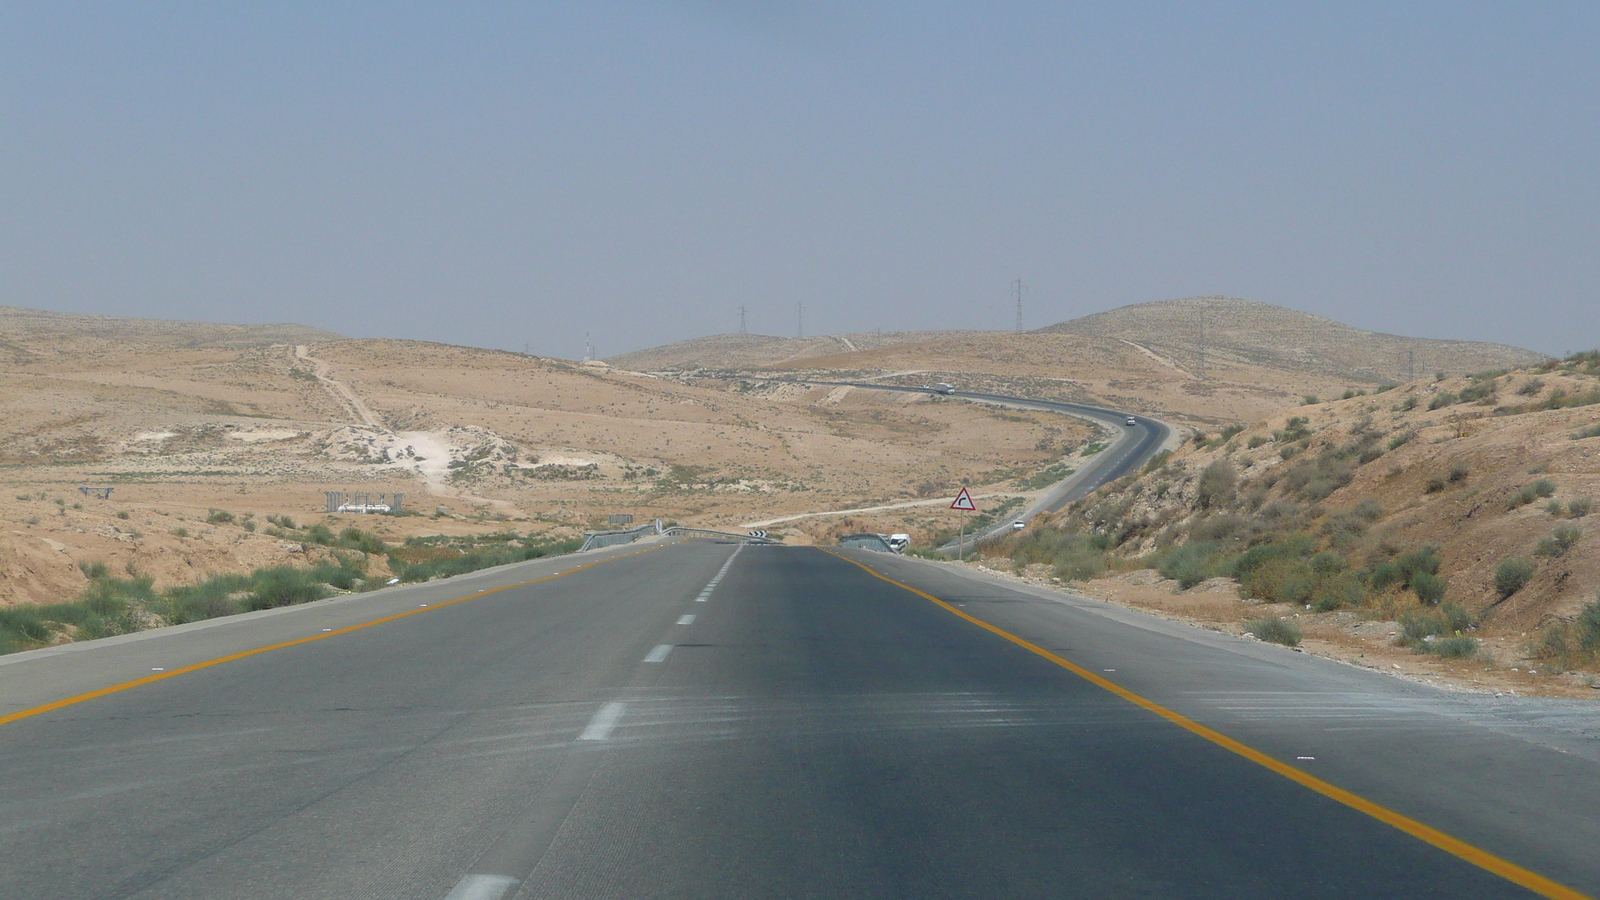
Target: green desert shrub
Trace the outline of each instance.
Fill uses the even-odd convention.
[[[387,550],[387,545],[379,538],[373,534],[354,527],[346,527],[339,532],[336,543],[339,547],[373,555],[383,555]]]
[[[172,625],[235,614],[246,610],[245,599],[252,585],[252,577],[244,574],[224,574],[210,577],[196,583],[171,589],[165,593],[165,617]]]
[[[1298,441],[1311,435],[1311,431],[1309,427],[1309,421],[1306,417],[1294,416],[1287,420],[1284,427],[1274,433],[1274,439],[1281,443],[1290,443]]]
[[[1535,565],[1525,558],[1513,557],[1502,560],[1496,567],[1494,573],[1494,584],[1499,599],[1504,600],[1517,592],[1529,582],[1535,573]]]
[[[1436,574],[1425,572],[1416,572],[1410,580],[1410,587],[1420,601],[1429,605],[1437,605],[1443,599],[1447,585],[1446,580]]]
[[[1310,598],[1310,604],[1316,612],[1327,612],[1342,608],[1359,606],[1365,596],[1365,589],[1357,575],[1346,572],[1324,577],[1315,585]]]
[[[1534,502],[1537,500],[1553,496],[1556,491],[1556,485],[1551,479],[1541,478],[1521,488],[1513,497],[1509,505],[1512,510]]]
[[[1247,621],[1244,626],[1246,631],[1261,640],[1281,644],[1292,647],[1297,646],[1302,640],[1301,632],[1295,625],[1287,620],[1275,617],[1262,617]]]
[[[1426,645],[1427,651],[1438,656],[1448,658],[1475,658],[1479,652],[1479,643],[1476,638],[1464,635],[1455,635],[1440,638]]]
[[[1578,528],[1567,524],[1554,528],[1550,535],[1539,541],[1534,552],[1538,556],[1552,558],[1563,556],[1581,537],[1583,532]]]
[[[1226,459],[1214,461],[1202,471],[1197,484],[1196,493],[1198,503],[1202,509],[1210,509],[1232,504],[1237,497],[1238,476],[1233,464]]]
[[[1439,615],[1423,612],[1406,612],[1401,615],[1398,622],[1400,629],[1398,642],[1405,646],[1419,648],[1430,640],[1446,633],[1447,623]]]
[[[1375,590],[1382,590],[1395,585],[1414,590],[1413,583],[1419,574],[1437,575],[1442,562],[1438,554],[1439,548],[1431,544],[1423,547],[1402,553],[1393,559],[1375,566],[1368,579]]]
[[[1185,589],[1192,587],[1210,578],[1226,574],[1232,554],[1227,542],[1191,540],[1160,554],[1155,566],[1163,577],[1175,580]]]
[[[0,607],[0,653],[14,652],[48,642],[53,632],[46,620],[40,616],[38,608],[29,606],[14,606],[12,607]]]
[[[249,609],[260,610],[314,601],[325,598],[329,592],[327,586],[309,571],[288,566],[278,566],[258,571],[251,580],[251,593],[246,602]]]

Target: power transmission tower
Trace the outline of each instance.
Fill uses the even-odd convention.
[[[738,333],[742,335],[747,334],[746,323],[746,307],[742,305],[738,307],[739,319],[739,329]]]
[[[1013,292],[1015,299],[1015,331],[1020,334],[1023,330],[1023,296],[1026,289],[1019,278],[1014,281]]]
[[[585,332],[585,352],[584,361],[590,361],[594,359],[594,355],[593,346],[590,340],[590,332]]]
[[[1406,381],[1409,382],[1415,380],[1415,345],[1412,345],[1407,351]]]
[[[803,302],[797,302],[796,306],[797,322],[797,337],[804,338],[803,323],[803,316],[804,306]]]

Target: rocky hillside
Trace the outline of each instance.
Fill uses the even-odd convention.
[[[1062,579],[1084,579],[1131,568],[1155,568],[1175,591],[1223,578],[1241,597],[1298,621],[1301,628],[1363,628],[1374,622],[1414,649],[1537,667],[1541,672],[1600,667],[1600,528],[1592,500],[1600,494],[1600,354],[1588,353],[1536,368],[1406,384],[1389,390],[1291,409],[1262,421],[1197,436],[1180,451],[1080,502],[1050,524],[1004,547],[1021,565],[1048,563]]]
[[[1068,333],[1129,342],[1152,349],[1197,373],[1226,360],[1377,382],[1402,381],[1409,370],[1418,378],[1440,371],[1457,376],[1481,370],[1537,365],[1544,355],[1511,346],[1475,342],[1412,338],[1357,329],[1334,320],[1265,303],[1228,297],[1198,297],[1131,305],[1042,328],[1040,333]],[[1206,360],[1203,365],[1199,353],[1203,333]]]

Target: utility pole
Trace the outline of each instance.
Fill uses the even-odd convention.
[[[803,323],[803,316],[804,306],[803,302],[796,302],[797,326],[797,337],[804,338]]]
[[[739,319],[739,329],[738,333],[742,335],[747,334],[746,321],[746,307],[742,305],[738,307]]]
[[[1026,289],[1019,278],[1014,281],[1013,292],[1015,299],[1015,331],[1020,334],[1023,330],[1023,314],[1022,310],[1023,302],[1023,296]]]
[[[1206,380],[1205,339],[1205,322],[1204,317],[1205,305],[1202,301],[1199,307],[1198,314],[1198,333],[1197,337],[1198,353],[1198,377],[1202,380]]]
[[[1407,351],[1406,381],[1409,382],[1415,380],[1415,345],[1413,344]]]

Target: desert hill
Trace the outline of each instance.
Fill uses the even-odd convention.
[[[751,334],[720,334],[641,350],[609,358],[606,362],[621,369],[652,372],[705,369],[720,370],[760,369],[827,355],[877,349],[904,344],[916,344],[963,335],[969,332],[930,331],[926,332],[876,332],[796,338]]]
[[[1053,416],[996,411],[924,396],[734,381],[658,378],[590,364],[423,342],[337,339],[263,344],[274,337],[326,334],[307,329],[116,320],[16,312],[1,332],[14,349],[0,365],[0,605],[71,599],[89,583],[80,564],[153,579],[157,590],[211,575],[285,563],[302,564],[321,550],[283,536],[268,520],[369,529],[392,544],[409,538],[514,531],[561,539],[601,525],[611,512],[723,527],[798,513],[918,500],[917,490],[942,491],[957,481],[1004,488],[1088,441],[1089,427]],[[403,492],[409,517],[326,514],[324,491]],[[78,491],[81,487],[111,488],[110,499]]]
[[[124,341],[151,346],[193,348],[236,348],[313,342],[342,339],[340,335],[320,329],[293,324],[233,325],[96,315],[70,314],[0,306],[0,345],[13,354],[51,354],[76,352],[75,342],[113,342]]]
[[[1404,384],[1382,392],[1284,410],[1250,426],[1199,435],[1162,463],[1099,491],[1032,535],[1012,540],[1005,552],[1021,563],[1050,563],[1066,578],[1088,578],[1108,567],[1152,566],[1158,571],[1106,579],[1124,598],[1141,593],[1158,608],[1199,610],[1226,622],[1267,615],[1292,621],[1308,638],[1332,644],[1341,660],[1355,653],[1404,641],[1424,658],[1436,642],[1457,634],[1483,643],[1477,652],[1465,641],[1451,645],[1466,662],[1443,663],[1474,672],[1491,659],[1504,669],[1552,676],[1571,669],[1600,670],[1600,615],[1585,612],[1600,591],[1600,532],[1591,513],[1600,489],[1600,356],[1581,354],[1531,369]],[[1103,558],[1091,537],[1111,548]]]
[[[1196,297],[1136,304],[1059,323],[1037,330],[1049,334],[1074,334],[1129,342],[1150,348],[1197,372],[1203,366],[1198,355],[1203,333],[1207,369],[1227,360],[1279,369],[1371,381],[1397,381],[1439,371],[1456,376],[1483,370],[1536,365],[1545,355],[1506,345],[1465,341],[1412,338],[1357,329],[1334,320],[1265,303],[1228,297]]]
[[[622,356],[613,361],[639,371],[766,374],[770,376],[914,384],[944,381],[969,389],[1054,398],[1145,412],[1199,427],[1252,421],[1311,396],[1326,398],[1401,380],[1410,365],[1417,373],[1442,371],[1453,374],[1529,365],[1543,360],[1539,353],[1495,344],[1406,338],[1363,331],[1332,320],[1266,304],[1228,298],[1197,298],[1135,305],[1024,333],[1000,332],[907,333],[790,339],[742,335],[716,336]],[[1208,348],[1203,370],[1191,335],[1205,309]]]

